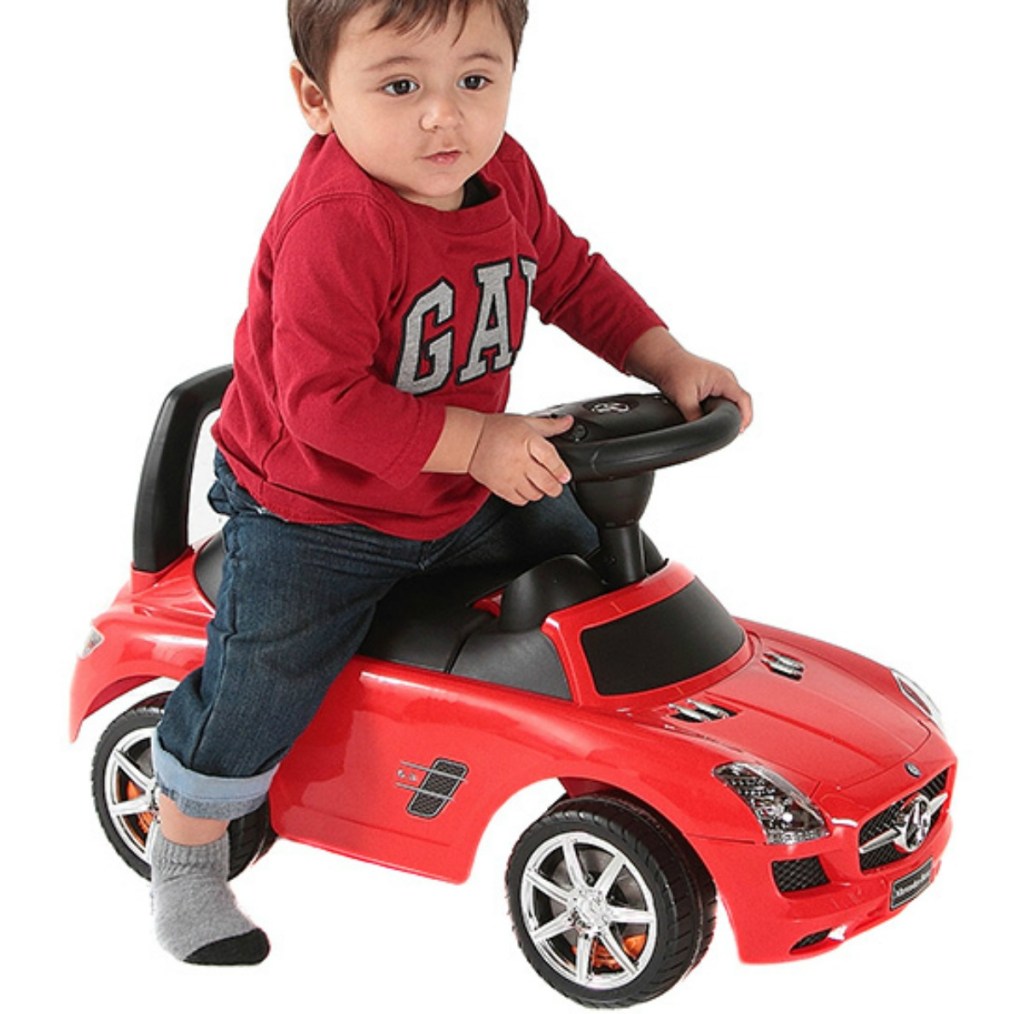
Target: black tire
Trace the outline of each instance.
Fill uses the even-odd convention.
[[[599,1008],[623,1007],[653,999],[670,989],[704,957],[713,935],[717,904],[715,887],[705,866],[682,838],[647,811],[628,800],[610,796],[592,796],[560,801],[525,831],[513,849],[505,876],[510,912],[518,942],[529,963],[550,986],[584,1006]]]
[[[120,857],[138,874],[148,879],[151,871],[146,856],[147,837],[157,815],[151,745],[151,736],[162,715],[166,694],[147,700],[125,712],[111,722],[99,740],[92,762],[92,795],[99,821],[109,842]],[[229,823],[230,860],[229,875],[232,879],[267,852],[275,839],[269,820],[269,807],[265,804],[257,810]]]

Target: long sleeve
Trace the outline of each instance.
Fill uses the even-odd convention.
[[[663,321],[624,278],[616,272],[602,255],[592,251],[587,241],[574,233],[549,203],[544,187],[532,163],[519,146],[515,144],[511,151],[518,157],[508,165],[521,205],[519,212],[538,252],[539,266],[532,301],[544,322],[556,325],[581,344],[619,369],[623,369],[629,346],[649,328],[663,325]]]

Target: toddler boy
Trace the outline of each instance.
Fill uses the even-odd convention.
[[[225,514],[225,569],[204,665],[170,696],[154,747],[161,819],[151,841],[152,891],[158,940],[178,959],[205,964],[255,964],[270,950],[266,935],[239,911],[227,883],[227,822],[261,806],[278,763],[316,711],[331,682],[358,648],[379,600],[402,577],[427,570],[513,560],[524,568],[556,553],[588,553],[597,545],[595,532],[563,489],[570,476],[549,438],[572,423],[505,414],[510,372],[523,338],[528,306],[610,363],[657,385],[692,419],[704,397],[720,394],[737,402],[749,423],[751,401],[728,370],[684,352],[639,295],[557,217],[524,150],[504,133],[512,77],[527,12],[527,0],[289,0],[289,16],[297,60],[290,71],[302,112],[314,134],[265,231],[250,281],[249,304],[235,336],[235,373],[214,432],[219,449],[211,501]]]

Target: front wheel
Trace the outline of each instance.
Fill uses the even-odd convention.
[[[622,1007],[649,1000],[667,991],[699,962],[709,946],[715,924],[716,892],[709,873],[685,842],[640,806],[616,797],[593,796],[560,801],[526,831],[513,850],[505,878],[510,910],[519,945],[535,970],[555,989],[587,1007]]]
[[[151,872],[146,852],[147,839],[157,815],[156,786],[152,755],[152,738],[162,715],[166,694],[148,700],[125,712],[112,721],[103,734],[95,751],[92,767],[92,789],[95,808],[106,837],[120,857],[137,873],[148,878]],[[261,808],[231,822],[228,829],[230,848],[229,877],[236,876],[267,851],[276,837],[270,827],[268,809],[265,802]]]

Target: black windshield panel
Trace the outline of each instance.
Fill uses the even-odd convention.
[[[739,650],[745,640],[744,632],[701,582],[695,580],[669,598],[625,617],[585,631],[581,638],[597,691],[601,696],[617,696],[653,690],[697,676],[725,662]]]

